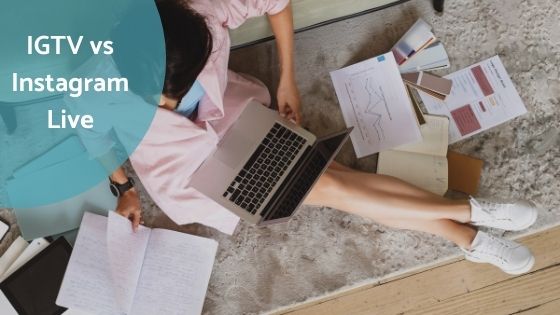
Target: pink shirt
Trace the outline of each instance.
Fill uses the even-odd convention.
[[[236,28],[249,18],[266,14],[272,15],[280,12],[289,4],[289,0],[190,0],[191,7],[205,17],[213,36],[214,49],[209,61],[198,78],[206,93],[199,105],[197,120],[193,122],[178,114],[164,109],[158,109],[149,131],[130,159],[135,170],[150,196],[167,215],[178,224],[200,223],[220,230],[225,233],[232,234],[240,218],[189,186],[190,178],[196,170],[215,149],[220,139],[250,101],[255,100],[266,105],[270,105],[270,95],[265,86],[254,78],[234,73],[228,70],[230,43],[228,28]]]

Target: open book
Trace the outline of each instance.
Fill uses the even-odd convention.
[[[128,220],[110,211],[109,218],[85,212],[76,242],[57,300],[57,305],[97,314],[201,314],[203,304],[217,249],[217,243],[212,240],[162,229],[151,229],[141,226],[135,234]]]
[[[448,146],[448,136],[449,118],[440,116],[424,115],[426,123],[420,126],[420,130],[423,138],[423,140],[417,143],[401,146],[392,150],[381,152],[379,155],[377,172],[381,174],[393,176],[442,196],[448,190],[448,163],[446,158]]]

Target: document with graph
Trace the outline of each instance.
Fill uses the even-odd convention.
[[[449,119],[444,116],[424,115],[426,123],[420,126],[422,137],[422,141],[412,144],[401,146],[394,149],[382,152],[379,155],[377,169],[377,173],[380,174],[393,176],[416,186],[432,192],[439,195],[443,195],[448,189],[448,162],[446,157],[448,148],[448,135]]]
[[[444,77],[453,81],[451,92],[443,102],[421,92],[419,92],[429,114],[444,115],[450,118],[449,138],[451,144],[496,126],[521,115],[525,114],[527,110],[499,57],[495,56],[486,60]]]
[[[419,141],[421,136],[414,110],[401,77],[398,66],[392,53],[387,53],[330,73],[346,125],[354,128],[351,134],[352,142],[356,153],[359,158],[373,154],[402,145]]]

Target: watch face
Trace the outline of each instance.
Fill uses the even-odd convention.
[[[113,184],[110,184],[110,189],[112,193],[115,197],[119,197],[120,192],[119,191],[117,187]]]

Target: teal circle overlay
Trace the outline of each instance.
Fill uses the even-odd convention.
[[[79,195],[107,180],[107,176],[124,163],[138,146],[150,127],[157,109],[165,75],[165,43],[161,21],[154,0],[5,0],[0,3],[0,119],[0,207],[29,208],[57,203]]]

